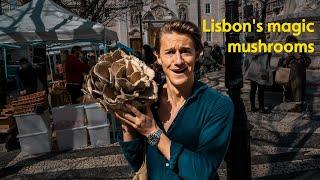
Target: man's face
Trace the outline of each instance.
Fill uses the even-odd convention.
[[[82,53],[81,49],[77,49],[75,52],[75,56],[78,57],[82,57]]]
[[[178,87],[182,86],[194,78],[194,66],[197,58],[198,60],[199,53],[196,52],[194,44],[192,40],[189,36],[174,32],[168,33],[163,34],[160,40],[161,45],[160,49],[160,53],[156,55],[158,63],[162,65],[163,70],[167,78],[173,85]]]

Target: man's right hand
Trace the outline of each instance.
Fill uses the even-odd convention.
[[[123,140],[124,142],[129,141],[131,141],[135,139],[137,134],[136,135],[137,131],[134,128],[122,121],[121,120],[119,117],[121,116],[119,114],[122,112],[115,112],[115,116],[118,118],[115,118],[119,121],[120,121],[123,134]]]

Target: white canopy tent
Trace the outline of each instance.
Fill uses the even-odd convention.
[[[0,16],[0,43],[17,43],[41,41],[58,42],[75,40],[100,41],[117,41],[118,39],[116,32],[106,29],[102,24],[93,22],[82,18],[68,11],[50,0],[34,0],[6,14]]]
[[[93,22],[82,18],[68,11],[50,0],[33,0],[25,5],[0,16],[0,41],[3,46],[3,55],[5,55],[5,48],[4,44],[14,44],[25,43],[29,44],[37,42],[42,42],[48,44],[60,42],[80,41],[95,42],[118,41],[117,33],[113,31],[106,29],[102,24]],[[3,58],[6,64],[6,57]]]

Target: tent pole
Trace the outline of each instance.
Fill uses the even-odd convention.
[[[27,46],[27,58],[30,63],[31,61],[30,48],[32,46],[28,45]],[[32,50],[32,49],[31,48],[31,50]]]
[[[54,79],[53,78],[53,74],[52,69],[50,56],[49,51],[47,51],[48,55],[46,56],[48,56],[48,60],[50,69],[51,80],[52,84]]]
[[[3,47],[3,54],[2,52],[3,56],[4,64],[5,71],[5,75],[6,79],[8,78],[7,65],[6,53],[6,49],[7,48]]]

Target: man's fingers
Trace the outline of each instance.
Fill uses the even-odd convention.
[[[127,124],[136,129],[137,127],[134,123],[128,120],[117,113],[115,112],[116,117],[121,121]]]
[[[120,112],[116,112],[116,116],[118,116],[122,118],[123,119],[125,119],[132,122],[133,123],[135,123],[136,119],[136,118],[128,113]]]
[[[146,111],[147,115],[148,116],[150,117],[153,116],[151,109],[151,107],[149,106],[145,107],[147,108],[147,113]]]
[[[140,117],[142,114],[138,109],[133,106],[129,104],[126,104],[126,107],[133,113],[135,113],[133,114],[137,117]]]

